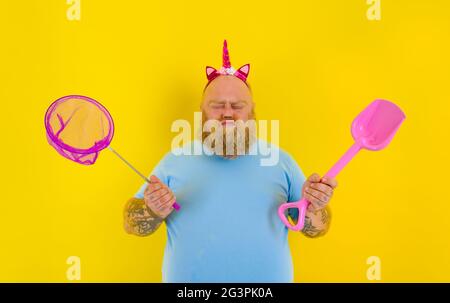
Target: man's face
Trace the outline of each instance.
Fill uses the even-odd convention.
[[[204,93],[201,107],[203,115],[203,124],[209,120],[216,120],[220,122],[223,128],[224,133],[221,139],[223,146],[223,151],[222,155],[229,158],[235,158],[239,153],[240,145],[247,153],[249,148],[254,141],[254,134],[248,129],[243,129],[236,126],[235,122],[239,120],[246,121],[254,118],[254,106],[250,90],[247,85],[237,78],[232,76],[219,76],[209,84]],[[210,132],[202,131],[202,139],[205,140],[210,134]],[[215,143],[210,146],[214,147]]]
[[[253,118],[253,102],[250,90],[243,81],[233,76],[220,76],[213,80],[205,90],[202,103],[201,108],[206,120],[214,119],[220,121],[225,124],[228,119],[234,121],[241,120],[246,121]]]

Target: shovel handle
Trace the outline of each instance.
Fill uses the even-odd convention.
[[[324,176],[324,178],[335,178],[338,174],[362,148],[360,144],[356,142],[345,152],[345,153],[333,166]]]
[[[284,203],[280,206],[278,210],[278,214],[285,226],[294,231],[298,231],[302,230],[304,226],[307,207],[309,206],[310,202],[303,198],[295,202],[290,202]],[[359,151],[360,151],[361,147],[356,141],[346,152],[334,165],[324,176],[324,178],[335,178],[338,174]],[[287,210],[291,208],[297,208],[299,212],[298,217],[298,222],[294,225],[290,223],[285,214],[286,209]]]

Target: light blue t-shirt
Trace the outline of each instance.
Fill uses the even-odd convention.
[[[166,218],[167,236],[162,272],[163,282],[293,282],[293,264],[287,237],[288,231],[278,216],[277,211],[281,203],[295,201],[301,199],[301,189],[305,179],[304,174],[291,156],[279,148],[279,162],[273,166],[262,166],[260,159],[265,156],[260,154],[239,156],[235,159],[228,159],[215,155],[175,155],[171,152],[167,153],[152,172],[175,193],[177,202],[182,208],[178,211],[174,211]],[[147,185],[145,182],[136,194],[135,198],[142,198]],[[195,139],[192,144],[202,144]],[[297,211],[290,213],[296,218]]]

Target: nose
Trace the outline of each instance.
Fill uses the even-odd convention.
[[[222,119],[225,120],[229,120],[233,119],[234,115],[234,112],[230,104],[227,103],[225,106],[224,110],[222,114]]]

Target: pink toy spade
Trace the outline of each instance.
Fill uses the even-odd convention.
[[[391,102],[384,100],[375,100],[360,113],[354,120],[351,127],[351,131],[355,142],[331,169],[325,174],[324,178],[335,178],[338,174],[355,155],[363,148],[374,151],[380,150],[386,147],[390,142],[405,118],[407,117],[398,106]],[[301,200],[295,202],[283,203],[278,210],[278,215],[286,226],[290,229],[296,231],[302,230],[304,225],[306,211],[309,203],[306,199],[302,198]],[[290,208],[298,208],[299,212],[298,221],[296,225],[292,225],[285,216],[285,211]]]

